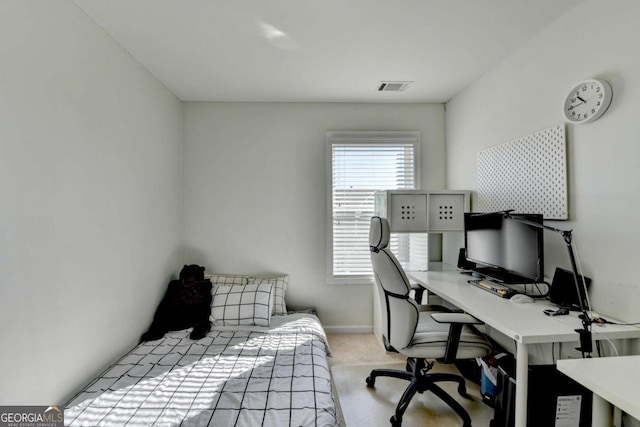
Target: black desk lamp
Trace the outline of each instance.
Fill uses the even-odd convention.
[[[593,322],[584,304],[580,286],[578,269],[574,252],[572,246],[572,230],[563,230],[527,220],[522,218],[518,218],[511,215],[512,210],[508,210],[503,212],[505,217],[534,227],[556,232],[562,235],[567,247],[574,276],[574,281],[582,314],[581,317],[583,328],[574,330],[579,333],[580,341],[580,347],[575,349],[582,352],[583,356],[590,357],[593,350],[592,344],[591,325]],[[586,296],[587,291],[585,287],[584,291]]]

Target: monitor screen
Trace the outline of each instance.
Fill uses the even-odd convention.
[[[540,214],[511,214],[507,216],[503,213],[465,213],[465,255],[467,260],[476,264],[473,270],[481,274],[506,283],[532,283],[544,281],[543,229],[518,221],[522,220],[542,224],[544,217]]]

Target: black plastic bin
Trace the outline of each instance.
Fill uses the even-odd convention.
[[[572,400],[580,403],[579,427],[591,427],[592,392],[557,370],[555,365],[529,365],[527,426],[534,427],[555,427],[558,414],[558,400]],[[494,418],[489,427],[513,427],[515,423],[515,396],[516,382],[514,366],[499,366],[498,371]]]

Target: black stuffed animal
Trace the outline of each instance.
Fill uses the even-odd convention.
[[[194,327],[189,338],[196,340],[205,336],[212,326],[209,320],[212,297],[212,285],[209,279],[204,280],[204,272],[205,268],[197,265],[184,265],[179,276],[179,280],[172,280],[169,284],[166,292],[155,313],[153,321],[150,327],[141,337],[140,342],[155,340],[162,338],[167,331],[178,330]]]

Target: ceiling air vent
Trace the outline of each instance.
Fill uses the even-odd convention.
[[[410,81],[382,81],[378,86],[378,91],[404,91],[406,87],[407,88],[410,83],[413,83]]]

